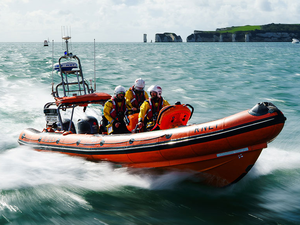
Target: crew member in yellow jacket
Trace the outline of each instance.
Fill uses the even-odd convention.
[[[151,96],[148,100],[144,101],[145,102],[141,105],[139,114],[138,119],[138,127],[141,128],[145,126],[146,130],[151,130],[155,124],[158,115],[160,110],[164,107],[168,105],[170,105],[167,100],[163,99],[162,94],[162,89],[160,86],[156,85],[151,85],[148,90]]]
[[[125,94],[126,103],[129,111],[132,111],[131,114],[140,112],[139,111],[140,107],[146,99],[150,98],[145,90],[144,92],[145,82],[142,78],[138,78],[137,80],[136,78],[134,85],[127,90]]]
[[[105,103],[103,111],[104,116],[107,120],[109,122],[108,131],[107,129],[108,134],[112,133],[116,134],[125,133],[129,133],[129,132],[124,121],[124,117],[127,111],[127,109],[126,102],[124,97],[125,95],[125,91],[126,91],[124,87],[119,85],[115,88],[114,92],[114,96]]]

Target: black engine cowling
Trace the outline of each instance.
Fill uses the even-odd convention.
[[[77,125],[77,130],[78,134],[97,134],[99,132],[99,128],[97,118],[90,116],[85,117],[87,118],[79,119]]]

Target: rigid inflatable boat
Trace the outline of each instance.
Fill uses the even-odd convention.
[[[99,134],[99,124],[97,119],[91,116],[79,119],[75,125],[73,121],[73,114],[75,106],[85,108],[90,104],[102,104],[112,96],[107,94],[94,92],[84,81],[78,78],[83,78],[81,69],[64,71],[60,65],[62,81],[53,92],[55,102],[46,103],[44,110],[46,117],[46,128],[42,131],[31,128],[22,131],[18,140],[19,144],[29,146],[36,150],[57,152],[80,157],[95,161],[108,161],[120,166],[131,168],[142,168],[153,169],[160,172],[172,170],[187,171],[201,177],[203,181],[214,186],[223,187],[238,181],[250,171],[262,151],[281,131],[284,125],[286,118],[276,106],[269,102],[258,103],[253,108],[215,121],[191,125],[187,124],[194,111],[192,105],[179,103],[163,108],[158,115],[157,122],[158,130],[138,133],[134,133],[137,120],[135,114],[126,117],[128,127],[133,133],[107,135],[104,128]],[[78,81],[76,85],[77,89],[71,88],[72,83],[63,78],[69,74],[76,75]],[[61,111],[72,110],[68,119],[62,118]],[[63,58],[69,59],[78,58],[68,53]],[[63,95],[58,94],[61,86]],[[72,92],[72,96],[67,95]],[[79,68],[81,68],[79,60]]]

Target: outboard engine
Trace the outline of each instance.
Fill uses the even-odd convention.
[[[51,127],[56,128],[59,121],[58,116],[57,108],[44,108],[44,112],[46,121],[46,127]]]
[[[49,128],[53,129],[53,131],[57,131],[55,130],[62,131],[69,131],[69,127],[72,133],[76,133],[76,130],[73,122],[71,122],[71,129],[70,126],[70,119],[63,119],[62,124],[62,126],[59,120],[59,118],[58,111],[56,107],[53,107],[54,103],[50,102],[52,103],[47,103],[44,108],[44,112],[46,121],[46,127]]]
[[[99,132],[99,128],[97,119],[95,117],[91,116],[87,116],[87,117],[83,119],[79,119],[77,125],[78,134],[97,134]]]

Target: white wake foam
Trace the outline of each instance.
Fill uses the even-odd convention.
[[[261,176],[271,174],[275,171],[280,170],[285,170],[300,169],[300,152],[295,151],[279,149],[274,147],[267,147],[269,148],[263,150],[255,165],[251,171],[252,176]]]
[[[174,184],[179,182],[187,176],[186,174],[170,173],[160,176],[146,175],[142,173],[136,174],[131,173],[125,168],[113,168],[112,164],[106,162],[94,163],[78,157],[73,157],[58,153],[38,152],[23,146],[22,146],[3,152],[0,156],[0,176],[2,181],[0,184],[0,189],[12,189],[26,187],[34,187],[40,185],[45,185],[49,184],[54,186],[75,187],[97,191],[99,190],[108,191],[120,188],[126,186],[130,186],[148,189],[166,189],[171,188]]]

